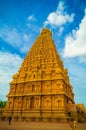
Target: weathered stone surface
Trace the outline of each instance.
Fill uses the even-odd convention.
[[[16,117],[27,118],[28,120],[33,118],[36,120],[58,120],[64,122],[68,120],[70,118],[76,118],[76,113],[76,107],[74,101],[74,96],[71,84],[70,83],[68,75],[68,70],[64,68],[63,62],[62,62],[52,39],[52,32],[46,28],[44,28],[41,33],[38,37],[30,50],[24,60],[17,74],[13,75],[13,79],[10,83],[10,90],[8,96],[7,94],[8,100],[7,104],[4,110],[4,115],[7,116],[12,115],[10,116]],[[73,114],[71,113],[75,113],[75,114]]]

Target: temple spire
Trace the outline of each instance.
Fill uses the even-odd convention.
[[[73,92],[72,87],[70,84],[69,75],[68,77],[67,69],[64,69],[64,66],[58,53],[55,46],[54,42],[52,38],[52,33],[49,29],[45,28],[44,28],[39,35],[22,63],[17,73],[13,75],[13,79],[10,83],[10,90],[8,96],[8,100],[7,104],[5,108],[5,112],[6,116],[10,116],[8,115],[12,113],[12,115],[15,119],[16,115],[19,118],[23,119],[24,116],[27,120],[31,120],[33,118],[36,120],[48,120],[48,116],[49,117],[51,121],[59,120],[59,116],[61,122],[65,122],[70,118],[69,115],[69,111],[71,116],[73,116],[73,111],[75,117],[76,109],[74,101],[74,96]]]

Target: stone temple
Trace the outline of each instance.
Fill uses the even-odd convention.
[[[10,90],[8,95],[7,96],[8,100],[5,108],[4,109],[4,113],[5,117],[12,116],[14,120],[15,119],[18,120],[37,121],[53,121],[66,122],[70,119],[72,118],[76,119],[76,106],[74,102],[74,94],[70,82],[68,74],[68,70],[64,68],[63,62],[62,62],[60,57],[57,51],[53,40],[52,39],[52,32],[46,28],[44,28],[34,43],[27,55],[22,63],[20,68],[18,72],[17,73],[13,75],[13,79],[10,83]]]

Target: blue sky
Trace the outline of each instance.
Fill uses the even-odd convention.
[[[12,79],[12,75],[16,73],[18,70],[23,60],[27,53],[30,49],[36,38],[39,34],[42,28],[46,27],[50,29],[52,32],[53,36],[52,36],[57,49],[63,61],[65,68],[68,68],[68,74],[70,78],[70,81],[73,87],[73,89],[75,96],[75,102],[78,103],[84,103],[86,108],[86,0],[0,0],[0,99],[4,100],[7,98],[5,98],[9,91],[9,83]]]

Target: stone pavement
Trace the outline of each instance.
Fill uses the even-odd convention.
[[[70,129],[69,124],[54,123],[50,123],[46,122],[48,123],[44,122],[12,122],[10,126],[7,121],[0,121],[0,130],[70,130],[72,129]],[[82,124],[78,124],[77,127],[78,128],[73,128],[72,130],[82,130],[86,130],[86,122],[85,124],[83,123]]]

